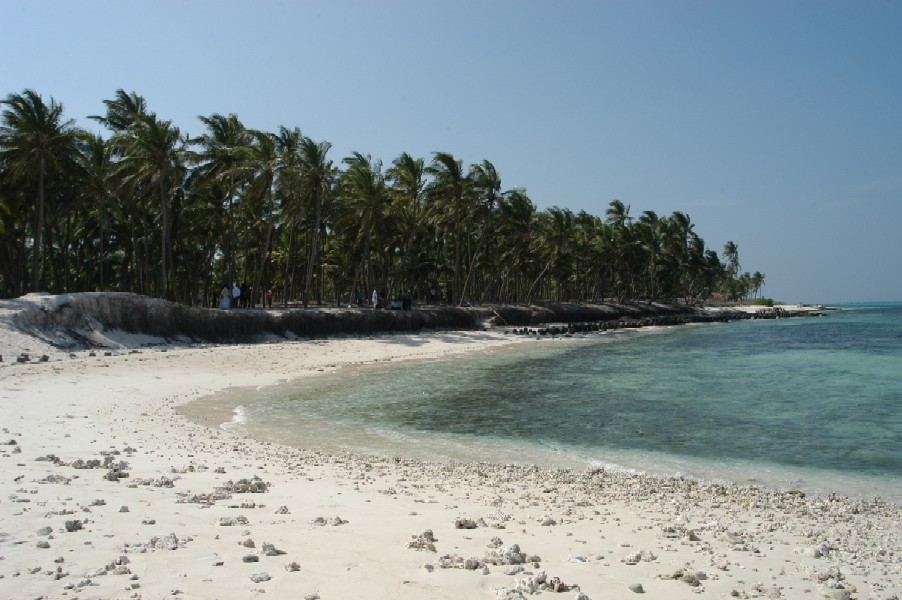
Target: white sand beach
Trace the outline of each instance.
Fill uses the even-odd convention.
[[[329,454],[237,437],[210,414],[209,426],[190,421],[175,408],[232,388],[253,389],[319,373],[337,377],[354,366],[477,352],[530,340],[489,332],[445,332],[218,346],[145,346],[151,340],[106,331],[110,350],[66,352],[17,329],[10,320],[17,307],[6,302],[0,312],[0,598],[91,599],[125,598],[468,599],[555,597],[575,599],[648,598],[899,598],[902,594],[902,508],[873,499],[848,499],[611,472],[599,469],[563,470],[485,463],[425,463],[403,458]],[[31,355],[28,362],[15,362],[22,352]]]

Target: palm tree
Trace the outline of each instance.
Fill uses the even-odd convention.
[[[648,279],[647,298],[650,303],[658,297],[658,258],[660,250],[662,222],[654,211],[646,210],[639,219],[639,238],[648,258],[647,267]]]
[[[130,269],[126,269],[126,287],[131,277],[135,277],[137,284],[136,289],[142,293],[146,293],[150,290],[148,285],[150,252],[149,243],[152,233],[146,205],[147,192],[140,187],[146,183],[132,178],[121,177],[122,171],[118,163],[124,152],[122,144],[131,128],[149,116],[147,103],[144,97],[134,92],[128,93],[119,88],[112,99],[102,100],[107,109],[105,115],[94,115],[87,117],[98,122],[111,131],[113,135],[109,142],[117,162],[116,173],[121,195],[119,203],[127,219],[129,232],[129,243],[126,249],[126,264],[134,263]]]
[[[402,269],[406,278],[405,287],[409,288],[413,285],[410,279],[410,258],[413,250],[413,246],[419,225],[419,211],[426,182],[425,177],[426,173],[424,159],[420,158],[415,159],[405,152],[393,161],[392,165],[387,171],[387,177],[391,182],[398,201],[409,205],[410,222],[402,261]]]
[[[277,148],[277,137],[269,133],[256,130],[251,130],[247,132],[251,140],[250,144],[242,149],[242,158],[232,173],[245,184],[244,197],[249,200],[247,204],[249,221],[263,227],[263,244],[257,248],[251,291],[250,302],[254,302],[261,283],[264,266],[268,256],[274,222],[274,187],[282,159]],[[252,234],[253,240],[258,238]]]
[[[704,241],[696,237],[693,241],[693,255],[698,258],[693,258],[694,266],[693,272],[695,279],[695,303],[701,304],[718,288],[725,276],[725,269],[715,250],[704,250]]]
[[[196,159],[199,165],[194,174],[201,182],[208,184],[215,182],[222,183],[221,189],[226,197],[220,199],[220,210],[226,210],[226,230],[223,236],[223,249],[226,268],[226,281],[231,282],[235,281],[234,253],[235,249],[235,222],[234,211],[235,189],[237,182],[237,172],[251,142],[251,137],[234,112],[226,116],[215,113],[209,117],[199,116],[198,118],[207,128],[207,132],[194,140],[201,147]]]
[[[630,207],[619,200],[612,200],[606,210],[606,224],[610,226],[613,238],[612,245],[613,272],[615,279],[615,285],[620,300],[625,299],[632,291],[634,248],[633,249],[634,235],[629,226],[633,220],[629,215]]]
[[[502,263],[509,267],[504,274],[499,300],[506,298],[511,301],[518,301],[520,297],[520,277],[525,274],[525,267],[534,235],[537,211],[535,206],[524,190],[514,189],[505,193],[499,206],[500,220],[499,227]]]
[[[170,250],[170,232],[169,197],[173,187],[180,183],[185,162],[189,159],[190,155],[178,128],[173,126],[171,121],[162,121],[153,114],[149,114],[138,119],[130,128],[114,137],[116,141],[123,149],[123,155],[119,167],[126,180],[133,183],[138,187],[142,184],[148,188],[155,187],[157,191],[161,218],[161,286],[159,291],[161,298],[168,298],[172,265],[172,256]]]
[[[305,190],[313,204],[314,220],[312,242],[308,261],[303,304],[308,307],[314,270],[317,259],[320,241],[319,237],[322,223],[322,210],[324,197],[331,186],[334,171],[331,160],[326,157],[331,146],[328,141],[315,142],[306,136],[301,141],[300,150],[301,176]]]
[[[671,216],[670,219],[674,224],[678,233],[678,239],[682,242],[683,246],[687,246],[691,238],[696,237],[694,230],[694,226],[689,215],[679,211],[674,211]]]
[[[356,152],[342,161],[349,166],[340,179],[339,188],[344,216],[343,220],[354,242],[355,271],[352,278],[352,288],[357,289],[360,270],[365,262],[369,281],[373,285],[377,285],[373,271],[371,257],[371,245],[378,231],[383,231],[386,243],[391,234],[384,225],[388,196],[381,163]]]
[[[22,94],[11,94],[1,103],[8,107],[3,111],[0,132],[0,159],[7,161],[10,177],[35,182],[35,212],[33,234],[31,289],[36,292],[39,288],[45,205],[45,188],[48,175],[61,170],[74,161],[78,154],[78,142],[83,133],[74,126],[74,121],[63,119],[63,105],[51,98],[48,106],[39,94],[27,88]]]
[[[99,252],[98,267],[98,284],[100,290],[105,290],[105,272],[106,252],[111,211],[114,203],[115,187],[114,175],[115,165],[112,145],[98,135],[87,135],[84,144],[84,150],[80,157],[84,179],[81,189],[81,193],[89,207],[93,207],[97,214],[98,226],[98,248]]]
[[[573,246],[575,282],[577,291],[576,298],[580,300],[596,298],[604,288],[603,277],[607,264],[604,250],[610,246],[604,242],[606,237],[604,229],[606,227],[600,218],[581,210],[574,218],[574,235]]]
[[[115,133],[123,133],[148,115],[147,104],[143,97],[134,92],[127,93],[122,89],[118,89],[115,94],[115,98],[102,101],[108,109],[105,116],[94,115],[87,117],[100,123]]]
[[[431,187],[435,194],[453,206],[454,267],[451,304],[456,305],[461,301],[460,292],[461,284],[460,280],[461,258],[460,228],[463,198],[468,181],[463,169],[463,164],[449,153],[443,152],[435,152],[431,165],[426,169],[434,178]]]
[[[629,216],[630,206],[628,205],[624,205],[622,201],[616,199],[610,202],[609,207],[606,211],[606,221],[609,225],[620,228],[626,227],[633,219]]]
[[[293,263],[294,249],[297,226],[304,213],[303,201],[302,166],[300,151],[303,136],[300,129],[280,126],[279,131],[274,137],[279,158],[277,165],[276,195],[280,209],[280,224],[288,226],[288,250],[280,250],[277,255],[283,258],[286,285],[283,289],[283,302],[287,307],[288,297],[288,289],[294,290],[294,277],[295,271]]]
[[[761,289],[764,285],[765,280],[765,276],[759,271],[755,271],[751,277],[751,292],[757,297]]]
[[[674,211],[666,221],[664,227],[663,251],[669,268],[666,272],[669,281],[670,293],[675,297],[681,297],[687,301],[691,295],[689,289],[693,275],[690,262],[693,244],[699,239],[694,230],[694,225],[688,215],[679,211]]]
[[[480,164],[471,165],[468,177],[471,184],[472,191],[475,195],[477,213],[473,216],[484,224],[475,249],[470,260],[470,264],[461,292],[461,301],[465,300],[468,287],[473,277],[474,270],[484,244],[491,236],[494,214],[501,195],[501,180],[493,164],[487,160],[483,160]]]
[[[534,289],[548,271],[557,266],[559,261],[567,254],[572,240],[574,229],[574,214],[568,209],[564,209],[554,206],[539,215],[540,248],[546,260],[546,264],[534,281],[527,294],[526,302],[531,303]],[[558,290],[560,293],[562,286],[562,281],[558,279]]]
[[[738,246],[732,241],[728,241],[724,246],[721,257],[726,261],[726,266],[727,274],[732,278],[737,277],[740,269],[738,250]]]

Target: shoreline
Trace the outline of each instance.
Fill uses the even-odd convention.
[[[0,596],[63,598],[155,597],[282,598],[524,598],[554,584],[570,586],[566,598],[628,598],[639,585],[646,593],[677,598],[711,597],[890,597],[901,593],[900,507],[864,499],[814,498],[795,493],[591,469],[575,470],[454,461],[428,462],[301,450],[246,438],[192,423],[173,410],[186,402],[233,387],[254,389],[344,366],[443,356],[517,342],[515,337],[473,332],[180,349],[169,348],[91,357],[88,352],[4,369],[0,397],[4,411],[3,479],[0,483]],[[78,469],[78,461],[109,460],[108,468]]]
[[[258,398],[248,389],[226,389],[226,394],[197,399],[176,408],[177,412],[196,423],[266,442],[336,454],[354,454],[361,457],[392,458],[425,462],[489,462],[554,469],[584,470],[596,468],[659,479],[690,479],[700,484],[755,486],[779,493],[795,489],[813,497],[842,496],[851,500],[879,498],[890,504],[902,506],[902,482],[853,473],[762,462],[724,461],[638,450],[592,449],[561,444],[541,443],[428,431],[404,431],[344,423],[326,417],[306,415],[312,421],[298,427],[296,420],[283,428],[273,421],[264,426],[242,419],[236,412],[266,406],[299,393],[308,394],[322,388],[340,386],[342,380],[389,368],[383,361],[340,367],[260,389]],[[650,326],[639,329],[620,329],[601,333],[552,338],[535,335],[510,339],[511,343],[448,356],[406,358],[391,363],[402,365],[467,358],[477,353],[542,352],[561,344],[617,343],[622,336],[665,334],[675,326],[659,327]]]
[[[902,507],[867,498],[811,497],[797,492],[613,471],[603,468],[563,469],[487,462],[427,461],[297,449],[194,423],[176,411],[187,403],[235,389],[255,390],[336,370],[408,360],[428,360],[530,342],[528,338],[493,332],[438,332],[241,345],[183,347],[173,343],[139,349],[149,338],[109,331],[102,333],[118,350],[64,352],[0,327],[2,344],[47,353],[48,361],[0,365],[0,598],[267,598],[420,600],[424,598],[524,600],[536,592],[560,591],[569,599],[632,598],[637,591],[675,599],[741,597],[890,599],[902,595]]]

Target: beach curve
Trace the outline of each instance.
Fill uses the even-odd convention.
[[[170,345],[67,352],[33,344],[48,360],[0,366],[4,464],[0,508],[0,597],[118,597],[247,598],[265,592],[267,598],[515,598],[556,587],[568,596],[631,598],[636,590],[672,597],[891,597],[900,595],[899,507],[872,499],[813,498],[797,493],[613,472],[603,469],[565,470],[491,463],[429,462],[298,449],[243,438],[184,419],[174,408],[235,386],[251,390],[296,377],[357,365],[467,353],[526,339],[489,332],[405,334],[408,344],[393,336],[196,347]]]

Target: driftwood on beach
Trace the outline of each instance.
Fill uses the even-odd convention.
[[[64,348],[101,346],[91,334],[97,332],[120,331],[191,343],[250,343],[273,338],[297,338],[342,335],[364,335],[387,332],[412,332],[424,330],[478,330],[490,327],[526,327],[553,323],[564,324],[581,331],[652,325],[665,325],[760,317],[737,310],[702,311],[688,306],[644,303],[622,304],[577,304],[563,303],[522,306],[504,305],[469,307],[423,306],[410,310],[376,310],[368,308],[315,308],[239,309],[227,310],[192,307],[129,293],[81,293],[59,296],[47,296],[7,302],[21,304],[13,320],[18,328],[44,338],[54,346]]]

